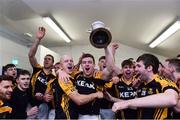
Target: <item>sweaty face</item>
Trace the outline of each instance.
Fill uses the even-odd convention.
[[[74,64],[73,60],[71,56],[66,55],[65,57],[64,55],[61,61],[61,66],[63,70],[69,74],[71,74],[73,71]]]
[[[51,56],[45,56],[44,61],[44,68],[48,69],[52,68],[53,64],[53,60]]]
[[[83,74],[87,77],[91,77],[93,74],[95,65],[92,58],[90,57],[85,57],[87,58],[83,58],[82,61],[81,66],[83,70]]]
[[[128,79],[132,77],[133,77],[134,70],[133,66],[127,65],[125,65],[122,69],[123,75]]]
[[[105,59],[101,59],[98,64],[99,66],[100,71],[103,71],[106,67],[106,60]]]
[[[12,76],[14,78],[16,78],[17,75],[17,71],[16,67],[12,67],[8,68],[5,74],[5,75]]]
[[[30,81],[30,76],[28,75],[20,75],[18,79],[17,77],[17,81],[16,79],[18,86],[18,88],[22,90],[22,91],[26,91],[29,87]]]
[[[12,81],[2,80],[0,83],[0,99],[3,100],[9,100],[11,97],[11,95],[13,91],[13,85]]]

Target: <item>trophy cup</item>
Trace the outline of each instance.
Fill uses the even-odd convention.
[[[94,47],[99,48],[104,48],[108,46],[111,41],[112,37],[110,32],[106,27],[105,29],[105,24],[103,22],[99,21],[94,21],[96,22],[93,22],[91,26],[92,28],[92,30],[90,34],[90,42]]]

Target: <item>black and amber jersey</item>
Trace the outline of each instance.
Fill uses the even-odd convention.
[[[3,102],[3,101],[0,100],[0,119],[6,119],[10,118],[10,115],[12,111],[12,109],[8,104]]]
[[[69,94],[74,91],[76,91],[76,90],[72,82],[73,81],[70,81],[67,83],[60,82],[58,79],[53,79],[55,80],[51,80],[48,82],[47,91],[51,91],[52,92],[54,97],[55,113],[55,119],[76,119],[78,118],[78,114],[77,107],[73,101],[69,98]]]
[[[180,113],[173,111],[172,115],[173,117],[173,119],[180,119]],[[180,99],[180,86],[177,82],[176,85],[178,86],[179,92],[179,101]]]
[[[124,78],[123,75],[120,79],[120,81],[115,85],[116,93],[116,97],[120,99],[125,100],[134,99],[137,95],[136,90],[137,92],[137,89],[133,87],[132,86],[132,82],[134,81],[134,77],[132,80],[129,84],[126,83]],[[124,110],[118,111],[116,115],[117,118],[120,119],[137,119],[137,110],[130,109],[126,109]]]
[[[113,102],[110,101],[104,98],[101,100],[100,107],[102,109],[112,109]],[[108,88],[110,87],[106,88],[106,90],[111,96],[116,97],[115,92],[116,94],[115,90],[115,86],[113,83],[112,87]]]
[[[170,80],[164,78],[159,76],[160,75],[154,75],[152,80],[147,83],[145,83],[145,82],[140,85],[137,92],[138,97],[142,97],[151,95],[155,94],[162,93],[168,89],[172,89],[178,92],[178,89],[176,84]],[[171,118],[171,112],[172,108],[169,108],[165,107],[161,108],[157,107],[159,108],[144,108],[140,109],[140,118],[145,119],[166,119]]]
[[[98,91],[102,91],[105,90],[105,87],[104,87],[106,83],[106,81],[102,80],[102,72],[98,71],[93,75],[95,76],[91,77],[84,77],[82,72],[77,73],[74,78],[75,80],[75,84],[76,88],[78,91],[78,93],[83,94],[89,94],[94,93]],[[96,99],[86,104],[79,106],[78,105],[79,114],[86,115],[99,115],[100,109],[100,101],[102,100],[98,99]]]
[[[38,64],[34,67],[33,66],[33,71],[31,80],[31,84],[30,86],[33,97],[36,93],[39,93],[37,92],[44,94],[46,90],[48,81],[50,81],[50,80],[55,78],[55,76],[51,73],[46,73],[43,69],[43,67]],[[40,104],[42,102],[37,100],[36,101],[35,105],[36,104]]]

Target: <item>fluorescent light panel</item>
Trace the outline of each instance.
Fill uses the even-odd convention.
[[[149,47],[154,48],[165,40],[173,34],[180,29],[180,21],[179,20],[177,21],[172,25],[164,32],[156,39],[149,45]]]
[[[50,17],[43,17],[43,19],[55,32],[59,34],[58,35],[62,37],[67,43],[71,42],[71,41],[67,35],[60,29]]]

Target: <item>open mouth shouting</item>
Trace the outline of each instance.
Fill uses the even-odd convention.
[[[84,69],[88,72],[90,69],[91,68],[86,68]]]
[[[103,65],[104,70],[106,67],[106,65]]]
[[[69,69],[67,70],[72,70],[74,68],[71,66],[66,67]]]
[[[131,74],[131,71],[127,70],[126,73],[127,74]]]

